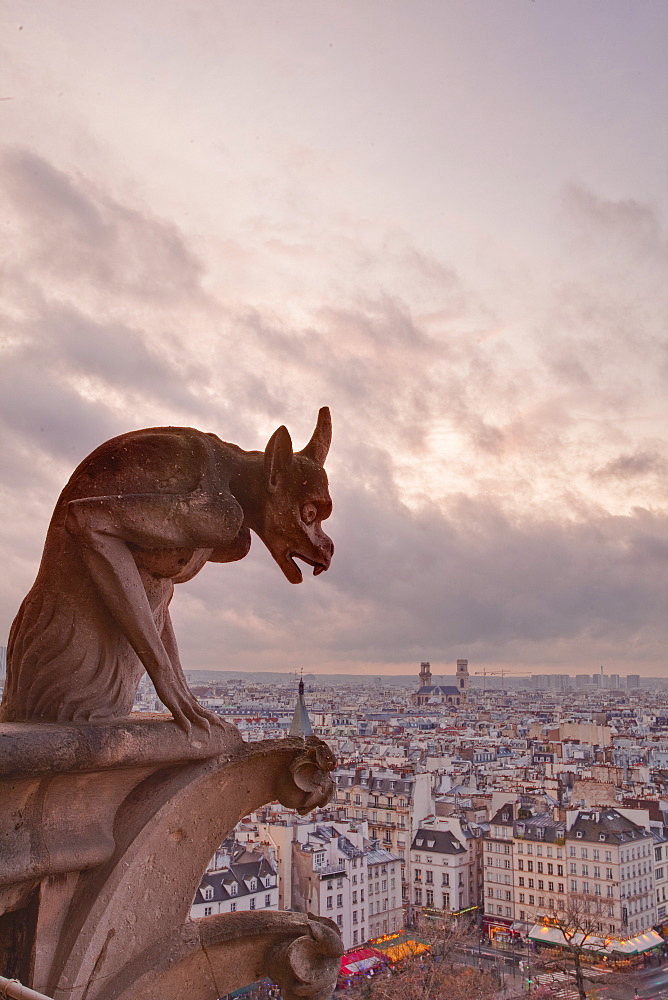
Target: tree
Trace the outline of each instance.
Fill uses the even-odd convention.
[[[583,957],[590,954],[602,936],[603,903],[599,897],[583,894],[572,893],[568,896],[564,907],[551,914],[547,926],[557,929],[561,935],[562,958],[572,965],[576,989],[581,1000],[586,1000],[589,995],[585,985]]]
[[[351,1000],[422,1000],[487,1000],[491,1000],[499,991],[499,981],[491,974],[457,962],[457,955],[464,947],[473,943],[478,938],[469,922],[446,917],[439,921],[418,914],[415,919],[414,930],[421,940],[428,942],[429,951],[406,956],[392,971],[385,970],[371,979],[359,982],[350,993]]]
[[[392,972],[384,972],[369,980],[365,980],[356,986],[349,996],[361,1000],[440,1000],[446,997],[450,1000],[489,1000],[497,994],[499,989],[498,980],[488,973],[479,971],[468,966],[454,966],[450,968],[444,961],[438,962],[433,958],[419,956],[405,961],[400,968]]]

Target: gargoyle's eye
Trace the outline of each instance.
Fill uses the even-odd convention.
[[[302,507],[301,514],[302,519],[305,524],[311,524],[317,519],[317,507],[312,503],[307,503]]]

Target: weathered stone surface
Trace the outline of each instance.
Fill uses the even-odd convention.
[[[210,1000],[258,976],[283,973],[277,945],[307,936],[295,955],[308,945],[300,969],[314,966],[310,979],[292,982],[289,962],[284,971],[286,986],[297,996],[317,998],[334,984],[337,931],[312,927],[302,915],[250,913],[192,922],[189,918],[190,905],[209,858],[240,818],[273,798],[303,812],[326,802],[332,794],[334,757],[322,741],[292,738],[244,744],[234,732],[216,731],[206,748],[193,746],[173,722],[156,720],[82,726],[0,725],[0,740],[6,743],[21,732],[0,781],[3,809],[0,813],[0,910],[24,920],[27,903],[36,904],[32,939],[25,942],[31,954],[19,956],[21,968],[30,967],[30,986],[64,1000],[138,1000],[149,996],[147,981],[162,982],[160,998],[181,997],[187,982],[195,995]],[[30,753],[31,734],[38,746],[45,730],[54,756],[38,768]],[[142,733],[149,732],[154,757],[142,746]],[[227,931],[223,923],[231,916],[237,916]]]

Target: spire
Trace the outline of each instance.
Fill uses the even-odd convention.
[[[298,688],[298,697],[294,712],[292,721],[289,732],[289,736],[295,736],[305,738],[313,734],[312,728],[307,709],[304,700],[304,686],[303,677],[300,677]]]

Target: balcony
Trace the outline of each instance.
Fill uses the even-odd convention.
[[[345,875],[346,871],[345,863],[343,862],[331,865],[326,865],[314,866],[314,872],[322,878]]]

